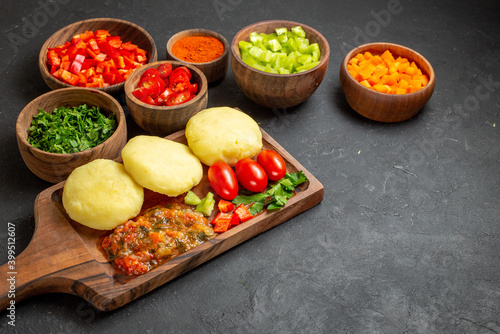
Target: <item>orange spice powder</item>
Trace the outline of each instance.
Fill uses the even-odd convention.
[[[224,46],[222,42],[216,38],[207,36],[187,36],[174,43],[172,47],[172,53],[178,58],[186,62],[199,63],[208,62],[218,58],[224,53]]]

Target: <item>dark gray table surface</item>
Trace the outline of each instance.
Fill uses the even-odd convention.
[[[51,185],[30,173],[19,153],[14,135],[17,115],[28,102],[49,90],[40,75],[37,63],[40,47],[47,38],[63,26],[86,18],[111,17],[132,21],[146,29],[156,41],[160,61],[165,59],[165,42],[176,32],[190,28],[204,28],[218,31],[230,42],[238,30],[254,22],[270,19],[294,20],[314,27],[328,39],[332,52],[326,76],[315,94],[297,108],[266,110],[245,97],[237,86],[230,69],[223,81],[210,87],[208,106],[237,106],[257,120],[259,124],[325,186],[325,198],[317,206],[244,243],[113,312],[101,312],[79,297],[62,294],[40,295],[16,304],[16,327],[9,326],[6,312],[1,313],[0,332],[77,333],[156,332],[177,333],[500,333],[500,46],[500,2],[492,0],[470,1],[285,1],[281,2],[232,0],[190,1],[19,1],[2,2],[1,14],[0,185],[0,245],[1,263],[7,262],[7,223],[16,225],[16,251],[18,255],[29,242],[34,229],[33,206],[36,195]],[[360,117],[347,105],[339,81],[339,66],[346,53],[357,45],[375,41],[394,42],[417,50],[431,62],[438,78],[433,97],[415,118],[398,124],[382,124]],[[128,117],[130,136],[142,133]],[[117,97],[125,107],[123,93]]]

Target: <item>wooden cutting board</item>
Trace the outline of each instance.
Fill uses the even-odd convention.
[[[90,229],[73,221],[67,216],[61,201],[64,182],[59,183],[45,190],[38,195],[34,203],[35,230],[32,240],[24,251],[15,258],[15,269],[9,268],[9,263],[1,266],[1,272],[8,277],[15,276],[15,303],[34,295],[57,292],[73,294],[82,297],[99,309],[104,311],[116,309],[241,243],[271,228],[320,203],[324,195],[324,189],[321,183],[266,133],[262,130],[264,148],[277,151],[284,159],[287,165],[287,171],[294,172],[301,170],[306,174],[308,181],[300,186],[295,194],[281,210],[270,213],[266,212],[251,219],[167,262],[145,274],[125,281],[118,279],[113,266],[106,259],[98,247],[99,242],[103,236],[109,232]],[[9,296],[10,282],[3,278],[0,282],[0,309],[5,311],[11,300]],[[210,190],[206,172],[208,168],[205,165],[205,175],[199,185],[194,188],[194,192],[204,196]],[[166,137],[168,139],[187,144],[183,130]]]

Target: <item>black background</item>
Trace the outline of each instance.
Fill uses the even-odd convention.
[[[0,245],[7,244],[7,222],[16,223],[17,253],[26,247],[34,230],[33,205],[36,195],[51,185],[37,178],[23,163],[14,137],[17,114],[33,99],[49,90],[39,72],[37,60],[42,43],[62,26],[87,18],[110,17],[132,21],[147,30],[156,42],[160,61],[165,59],[165,46],[170,36],[188,28],[204,28],[219,32],[230,42],[238,30],[254,22],[271,19],[293,20],[313,27],[326,37],[332,50],[326,76],[314,95],[301,105],[287,109],[263,109],[244,96],[235,83],[231,69],[220,83],[210,86],[208,106],[236,106],[247,113],[325,186],[325,198],[319,205],[238,246],[148,294],[112,312],[100,312],[78,297],[61,294],[40,295],[16,304],[16,327],[9,326],[6,312],[1,313],[1,329],[19,332],[112,333],[118,332],[219,333],[500,333],[500,168],[500,64],[500,2],[492,0],[470,1],[253,1],[231,0],[189,1],[20,1],[2,2],[0,58],[1,87],[0,112]],[[392,42],[412,48],[426,57],[433,66],[438,81],[432,98],[415,118],[398,124],[382,124],[360,117],[347,105],[339,81],[339,66],[346,53],[355,46],[374,41]],[[128,117],[129,136],[142,132]],[[7,247],[1,246],[2,263],[6,262]],[[125,106],[123,93],[116,98]]]

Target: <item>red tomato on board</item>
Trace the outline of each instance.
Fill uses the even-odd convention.
[[[263,168],[269,180],[276,181],[280,180],[285,176],[286,172],[286,166],[285,162],[281,156],[277,152],[270,150],[262,150],[257,157],[257,161]]]
[[[256,193],[264,191],[266,189],[268,182],[268,178],[263,168],[255,161],[249,158],[244,158],[237,162],[235,166],[235,170],[236,176],[241,185],[246,189],[252,192],[256,192]]]
[[[208,178],[210,185],[215,192],[222,198],[226,200],[232,200],[237,196],[239,188],[237,178],[234,172],[230,166],[224,162],[219,161],[214,163],[209,167],[208,174]]]

